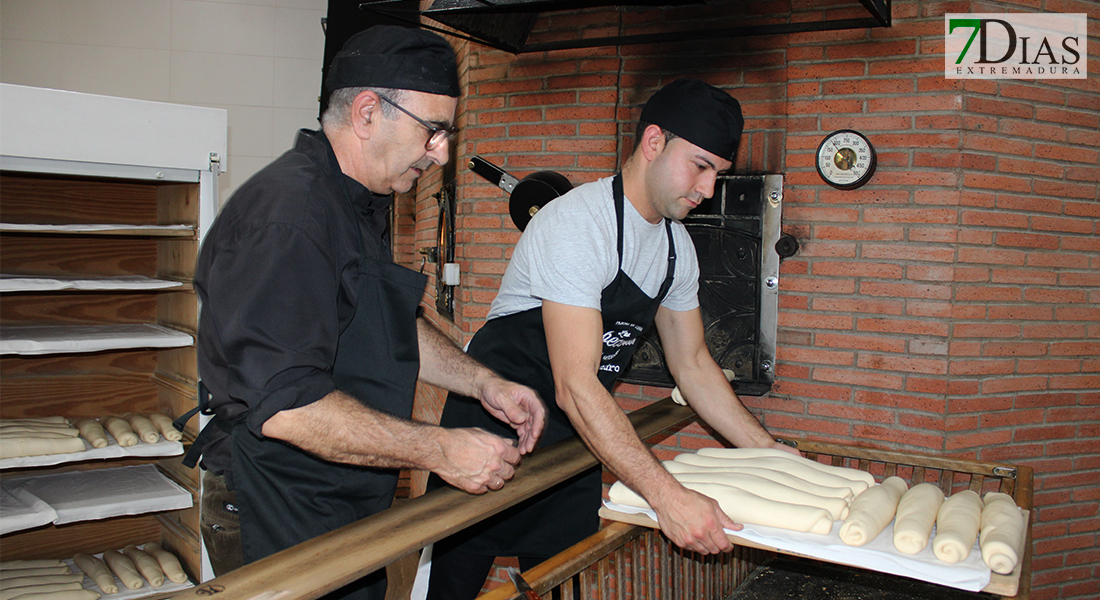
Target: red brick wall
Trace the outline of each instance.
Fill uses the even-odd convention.
[[[1082,1],[936,2],[894,1],[892,27],[708,42],[573,50],[517,56],[464,42],[459,44],[464,88],[458,145],[458,259],[463,272],[454,321],[437,320],[461,344],[481,326],[519,233],[509,220],[505,195],[464,168],[469,156],[480,154],[519,177],[540,169],[558,170],[577,185],[612,173],[631,148],[630,135],[640,107],[655,88],[686,74],[730,90],[742,103],[748,121],[735,169],[739,173],[784,172],[783,229],[801,240],[801,252],[782,263],[777,382],[768,396],[743,400],[775,434],[1030,465],[1035,469],[1033,598],[1093,598],[1100,593],[1100,515],[1100,150],[1100,95],[1096,4]],[[1090,12],[1090,79],[1067,81],[948,81],[942,76],[943,13],[1016,11]],[[878,170],[869,185],[854,191],[838,191],[823,184],[813,168],[813,153],[824,134],[840,128],[859,129],[878,149]],[[680,13],[585,11],[539,21],[533,40],[642,31],[650,23],[677,19]],[[435,232],[435,181],[428,179],[400,217],[403,256],[420,266],[412,247],[430,246]],[[695,424],[660,441],[659,454],[716,443],[705,427]],[[619,386],[617,394],[627,410],[668,394],[664,389]],[[438,413],[440,394],[424,388],[417,411],[428,420]]]

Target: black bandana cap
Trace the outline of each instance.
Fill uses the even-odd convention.
[[[358,33],[349,38],[341,50],[333,59],[326,78],[326,86],[329,91],[349,87],[377,87],[410,90],[458,98],[460,94],[455,55],[449,43],[437,34],[424,30],[391,25],[378,25]]]
[[[642,111],[640,118],[642,122],[654,124],[713,154],[733,161],[744,125],[744,120],[739,102],[728,93],[696,79],[683,78],[674,81],[656,92],[647,102]]]

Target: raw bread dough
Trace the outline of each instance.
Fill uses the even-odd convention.
[[[86,440],[95,448],[101,448],[106,447],[109,443],[104,429],[96,420],[89,418],[75,420],[73,424],[78,430],[80,435]]]
[[[139,549],[134,545],[128,545],[123,550],[123,554],[133,561],[142,577],[154,588],[162,586],[165,579],[165,575],[158,561],[151,555]]]
[[[9,425],[0,425],[0,435],[39,434],[52,434],[73,437],[79,435],[78,430],[67,425]]]
[[[63,564],[59,566],[33,567],[16,568],[0,570],[0,581],[21,577],[28,577],[48,575],[59,575],[73,573],[67,565]]]
[[[24,559],[20,560],[16,560],[0,562],[0,570],[5,570],[17,568],[34,568],[62,566],[66,563],[58,559]]]
[[[863,492],[852,501],[848,516],[839,531],[839,537],[846,544],[853,546],[861,546],[875,539],[889,524],[893,520],[900,500],[908,489],[908,484],[901,478],[895,476],[887,478],[881,485],[874,486]]]
[[[151,444],[157,443],[160,439],[159,431],[154,423],[145,416],[137,414],[129,414],[124,417],[133,430],[143,442]]]
[[[3,420],[4,423],[42,424],[59,424],[64,425],[68,423],[65,417],[61,416],[47,416],[43,417],[23,417]]]
[[[0,590],[4,590],[17,587],[46,584],[76,582],[81,582],[83,579],[83,574],[66,574],[62,575],[44,575],[29,577],[22,577],[10,579],[0,580]]]
[[[936,519],[937,513],[944,498],[944,494],[937,486],[930,483],[922,483],[912,487],[902,496],[897,508],[893,540],[895,548],[900,552],[907,554],[917,554],[927,546],[931,531]]]
[[[826,509],[834,520],[843,519],[848,513],[848,503],[843,499],[820,496],[798,488],[789,486],[764,478],[753,475],[726,472],[728,473],[688,473],[674,474],[674,478],[682,484],[697,483],[713,483],[735,487],[768,500],[798,504]]]
[[[115,416],[108,416],[101,419],[100,424],[113,436],[120,446],[125,447],[136,445],[138,441],[138,437],[134,432],[128,422]]]
[[[936,535],[933,541],[933,550],[936,557],[942,561],[949,563],[956,563],[966,559],[969,555],[978,536],[983,504],[978,494],[970,490],[965,490],[951,496],[945,500],[938,511],[936,523]]]
[[[67,583],[62,583],[38,585],[32,585],[7,589],[0,591],[0,600],[9,600],[30,593],[47,593],[71,590],[79,590],[83,588],[80,582],[71,582]]]
[[[144,545],[143,550],[155,558],[159,564],[166,577],[173,582],[178,583],[188,582],[188,578],[179,560],[175,555],[160,547],[158,544],[150,542]]]
[[[180,441],[183,437],[181,432],[176,429],[171,418],[166,415],[159,413],[152,413],[148,417],[156,426],[164,438],[171,441]]]
[[[143,587],[144,582],[136,566],[129,558],[114,550],[105,550],[102,555],[104,561],[110,569],[128,589],[137,589]]]
[[[77,567],[91,579],[104,594],[115,594],[119,591],[113,575],[110,570],[104,562],[98,558],[90,555],[79,553],[72,558]]]
[[[851,468],[828,465],[775,448],[701,448],[697,453],[702,456],[711,456],[719,458],[744,459],[773,458],[779,458],[793,461],[822,471],[834,475],[855,481],[860,481],[866,483],[868,487],[875,485],[874,477],[870,473]]]
[[[689,453],[685,453],[674,457],[674,461],[698,466],[717,467],[747,467],[766,468],[774,471],[785,472],[815,484],[836,487],[847,487],[855,495],[870,487],[868,483],[861,481],[856,481],[828,473],[792,460],[775,457],[766,457],[755,459],[736,459],[720,458]]]
[[[64,436],[56,437],[5,437],[0,438],[0,458],[8,458],[81,452],[86,450],[84,442],[81,438]]]
[[[706,467],[673,461],[662,461],[663,466],[672,474],[685,473],[742,473],[764,478],[792,487],[797,487],[820,496],[840,498],[848,502],[855,496],[849,487],[834,487],[811,483],[784,472],[755,467]]]
[[[99,600],[100,594],[91,590],[80,589],[76,590],[41,593],[28,593],[14,597],[12,600]]]
[[[757,524],[796,531],[816,533],[826,535],[831,531],[833,519],[825,509],[768,500],[754,494],[729,486],[710,483],[685,483],[684,487],[696,491],[717,501],[721,509],[732,519],[742,523]],[[651,508],[644,499],[619,481],[613,484],[609,492],[609,498],[613,503],[642,508]]]
[[[1024,517],[1012,498],[1007,494],[992,492],[985,495],[981,518],[980,547],[983,559],[992,570],[1000,574],[1011,574],[1018,562],[1024,539]]]

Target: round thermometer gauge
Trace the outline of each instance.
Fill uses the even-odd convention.
[[[876,166],[876,155],[873,147],[867,138],[858,132],[851,130],[838,130],[826,136],[817,149],[816,160],[817,171],[824,181],[834,187],[841,189],[855,189],[865,184],[871,178]]]

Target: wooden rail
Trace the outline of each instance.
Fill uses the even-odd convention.
[[[572,438],[537,451],[524,459],[512,480],[502,490],[475,496],[452,488],[436,490],[379,514],[356,522],[270,556],[173,596],[177,599],[258,600],[311,600],[348,584],[434,542],[529,498],[597,464],[597,460],[578,438]],[[679,406],[667,398],[628,414],[640,438],[645,439],[688,420],[695,414],[690,408]]]

